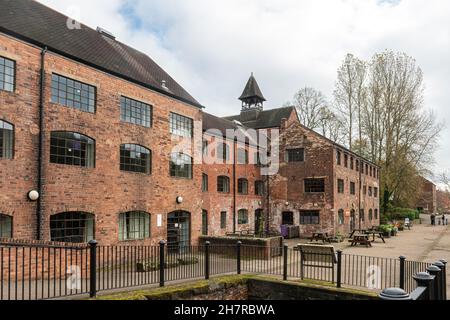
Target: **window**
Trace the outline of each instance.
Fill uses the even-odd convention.
[[[342,152],[338,151],[336,153],[336,159],[337,165],[341,165],[341,153]]]
[[[229,193],[230,191],[230,181],[229,177],[225,176],[218,176],[217,181],[217,191],[223,193]]]
[[[208,214],[207,210],[202,210],[202,235],[208,235]]]
[[[152,107],[145,103],[141,102],[122,96],[120,101],[121,121],[130,123],[146,127],[152,127]]]
[[[238,224],[240,225],[244,224],[248,224],[248,211],[245,209],[240,209],[238,212]]]
[[[96,106],[96,87],[71,79],[56,74],[52,74],[52,83],[51,85],[52,95],[51,99],[53,103],[58,103],[65,106],[81,110],[82,111],[94,113]]]
[[[221,229],[226,229],[227,221],[227,212],[223,211],[220,214],[220,225]]]
[[[360,169],[359,160],[356,160],[355,163],[356,171],[359,171]]]
[[[119,218],[119,241],[134,240],[141,240],[150,237],[150,214],[140,211],[130,211],[132,212],[120,213]]]
[[[227,143],[223,142],[224,143],[219,143],[217,147],[217,157],[225,162],[230,159],[230,149]]]
[[[365,213],[364,209],[360,209],[360,217],[361,221],[365,221]]]
[[[14,129],[13,125],[7,122],[0,120],[0,158],[7,159],[11,159],[13,158],[14,148]]]
[[[50,217],[50,225],[51,241],[78,243],[88,242],[94,238],[94,215],[89,213],[81,212],[65,212],[54,215]]]
[[[338,214],[338,223],[339,225],[343,225],[345,221],[344,212],[344,210],[343,209],[339,209]]]
[[[120,147],[120,170],[133,172],[151,174],[151,151],[148,149],[142,146],[134,144],[122,144]]]
[[[204,173],[202,175],[202,192],[207,192],[208,190],[208,175]]]
[[[321,179],[305,179],[304,182],[305,193],[321,193],[325,192],[325,181],[322,177]]]
[[[238,193],[240,194],[247,195],[248,193],[248,180],[243,178],[239,178],[241,179],[238,179]]]
[[[365,174],[368,175],[369,173],[368,168],[368,164],[365,164]]]
[[[378,196],[378,188],[376,187],[374,187],[374,197],[377,198]]]
[[[344,165],[347,169],[348,165],[348,155],[346,154],[344,154]]]
[[[319,224],[320,220],[319,222],[320,211],[311,211],[304,210],[300,211],[300,224],[304,225],[313,224]]]
[[[7,59],[7,58],[0,57],[0,90],[8,91],[10,92],[14,92],[15,88],[15,61]]]
[[[372,166],[370,166],[369,171],[369,175],[372,176]]]
[[[190,118],[174,113],[170,113],[170,133],[180,136],[185,137],[191,138],[193,135],[193,120]]]
[[[203,156],[207,156],[208,154],[208,142],[207,140],[203,140],[202,143],[202,152]]]
[[[364,184],[363,189],[363,195],[366,195],[367,193],[367,188]]]
[[[352,195],[356,195],[356,191],[355,182],[350,182],[350,194]]]
[[[263,191],[265,191],[264,188],[265,190],[264,182],[262,181],[255,181],[255,195],[262,196],[263,196],[265,192]]]
[[[294,216],[293,212],[287,211],[286,212],[282,212],[282,225],[294,225]]]
[[[374,216],[375,220],[378,220],[378,209],[375,209],[374,212]]]
[[[249,162],[249,158],[248,151],[246,149],[242,148],[238,148],[237,153],[237,163],[240,164],[248,164]]]
[[[12,217],[7,215],[1,214],[0,215],[0,238],[12,238]]]
[[[372,188],[370,185],[368,188],[368,194],[370,198],[372,195]]]
[[[344,180],[340,179],[338,179],[337,182],[338,193],[344,193]]]
[[[170,163],[170,175],[173,177],[177,177],[181,178],[192,179],[192,158],[189,156],[185,154],[181,153],[172,153]]]
[[[53,163],[71,165],[91,168],[95,167],[95,141],[88,137],[78,133],[72,132],[55,131],[51,132],[50,151],[50,162]]]
[[[354,168],[354,158],[352,157],[350,157],[350,169],[353,170]]]
[[[369,214],[368,215],[369,221],[372,221],[373,219],[373,210],[371,209],[369,209]]]
[[[300,148],[296,149],[290,149],[286,150],[286,161],[289,162],[303,162],[304,160],[304,148]]]

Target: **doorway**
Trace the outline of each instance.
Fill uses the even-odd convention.
[[[293,212],[287,211],[286,212],[282,212],[282,225],[294,225],[294,216]]]
[[[178,252],[190,246],[190,234],[191,224],[190,213],[185,211],[176,211],[168,214],[167,225],[167,247],[170,252]]]

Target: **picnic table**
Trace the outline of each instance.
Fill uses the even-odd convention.
[[[375,238],[377,235],[379,239],[380,238],[383,242],[384,243],[386,243],[383,235],[383,232],[378,231],[374,230],[368,230],[364,233],[366,234],[370,237],[371,236],[373,236],[372,242],[375,242]]]
[[[322,241],[324,243],[326,242],[331,243],[330,237],[329,236],[327,232],[315,232],[312,234],[311,241],[311,242],[318,241]]]
[[[348,241],[351,242],[351,246],[357,246],[358,244],[363,245],[364,245],[367,247],[372,247],[371,241],[369,239],[369,235],[364,233],[356,233],[352,236],[354,237]]]
[[[363,234],[368,230],[366,229],[355,229],[350,233],[349,238],[352,238],[355,233],[359,233]]]

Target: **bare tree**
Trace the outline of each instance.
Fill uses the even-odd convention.
[[[297,92],[294,96],[294,100],[290,104],[296,107],[300,122],[305,126],[313,130],[320,129],[323,114],[322,110],[326,107],[326,100],[324,95],[319,91],[313,88],[309,87],[304,87]]]

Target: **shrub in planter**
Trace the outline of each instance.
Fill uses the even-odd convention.
[[[387,224],[383,224],[385,225],[380,225],[379,227],[379,231],[382,232],[383,232],[383,236],[389,238],[390,238],[392,231],[392,226]]]

